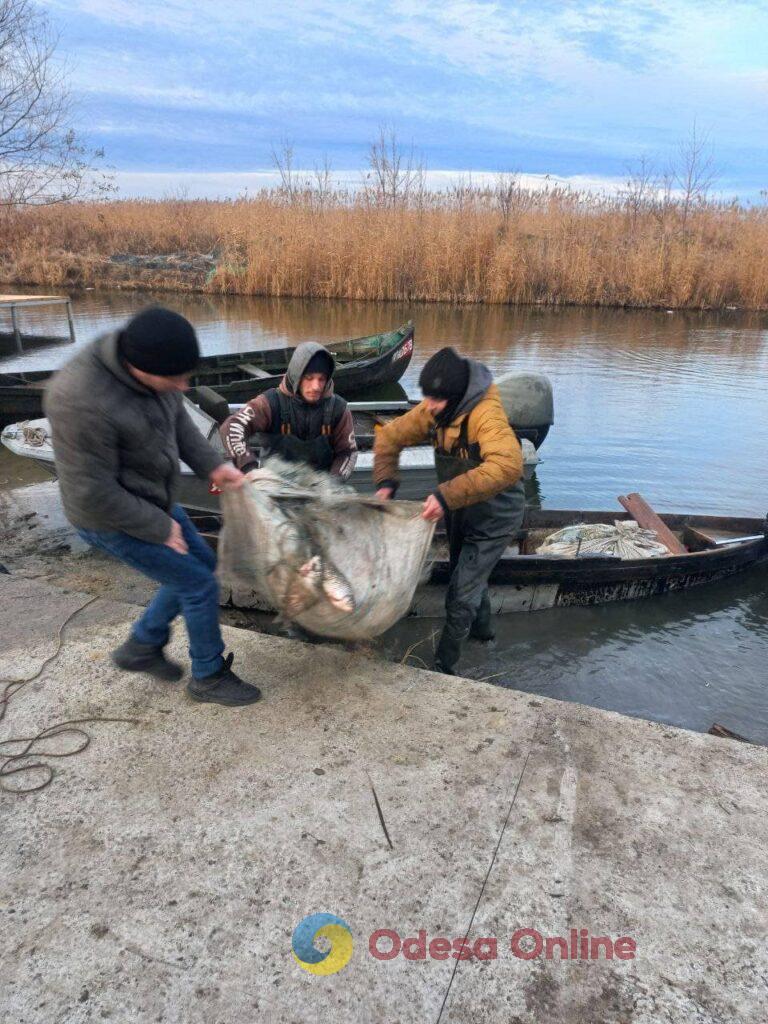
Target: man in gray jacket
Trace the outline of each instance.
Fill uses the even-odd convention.
[[[164,657],[170,624],[181,612],[187,627],[193,670],[187,690],[194,700],[237,706],[253,703],[260,697],[259,689],[241,680],[231,669],[233,655],[223,658],[224,645],[219,624],[215,557],[177,501],[180,457],[199,476],[222,488],[242,486],[244,475],[210,446],[191,422],[180,397],[200,356],[193,325],[177,313],[154,306],[135,316],[122,330],[99,338],[78,354],[54,377],[45,397],[63,503],[68,518],[88,543],[105,551],[162,584],[125,643],[112,653],[113,662],[124,670],[145,672],[170,682],[182,678],[183,668]]]

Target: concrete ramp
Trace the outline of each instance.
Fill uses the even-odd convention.
[[[30,735],[60,720],[106,717],[141,719],[140,724],[92,723],[90,747],[75,757],[52,761],[57,775],[44,791],[19,797],[2,792],[0,1019],[35,1024],[94,1021],[201,1024],[339,1022],[492,1022],[497,1024],[766,1021],[768,753],[758,748],[352,655],[337,647],[309,645],[226,628],[238,668],[264,688],[263,702],[242,711],[195,705],[180,686],[162,684],[113,670],[107,653],[122,640],[138,609],[97,599],[65,625],[59,656],[10,700],[0,739]],[[89,599],[12,577],[1,578],[0,677],[27,678],[56,650],[63,622]],[[352,935],[352,956],[336,974],[321,973],[347,949],[344,926],[335,923],[314,941],[317,974],[300,966],[291,950],[292,934],[303,919],[321,912],[342,920]],[[173,654],[186,661],[182,627],[173,640]],[[384,834],[373,789],[392,844]]]

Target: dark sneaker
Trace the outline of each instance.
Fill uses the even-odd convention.
[[[127,641],[111,653],[111,660],[117,667],[125,671],[145,673],[167,682],[177,682],[184,676],[184,669],[178,664],[167,659],[163,652],[163,648],[139,643],[131,636]]]
[[[187,691],[192,699],[199,702],[205,702],[216,703],[227,706],[244,706],[254,703],[260,699],[262,693],[257,687],[242,680],[231,669],[234,656],[231,652],[225,659],[221,669],[212,675],[199,678],[192,678],[187,686]]]

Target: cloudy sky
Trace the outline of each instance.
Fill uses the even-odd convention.
[[[270,148],[286,137],[293,141],[298,165],[308,167],[328,156],[335,171],[358,171],[380,123],[393,124],[433,170],[511,171],[590,180],[617,179],[643,154],[664,163],[695,124],[711,138],[722,191],[755,201],[768,185],[768,1],[760,0],[325,0],[45,0],[44,5],[61,36],[60,51],[68,57],[80,124],[91,141],[104,146],[127,191],[150,191],[191,182],[195,191],[233,191],[248,173],[270,168]]]

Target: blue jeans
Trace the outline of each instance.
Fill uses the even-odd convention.
[[[162,544],[146,542],[122,532],[78,529],[78,533],[88,544],[103,550],[162,584],[142,616],[132,627],[132,636],[139,643],[160,647],[168,643],[170,623],[181,613],[184,618],[188,634],[193,677],[200,678],[217,672],[223,664],[224,644],[219,624],[218,583],[215,574],[216,556],[200,535],[182,507],[176,504],[170,514],[179,524],[189,549],[185,556]]]

